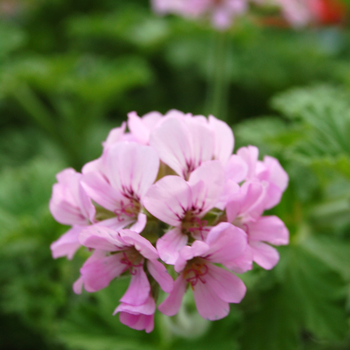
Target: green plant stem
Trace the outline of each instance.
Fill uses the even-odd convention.
[[[228,117],[228,95],[230,75],[230,43],[228,35],[226,32],[216,32],[212,43],[209,56],[208,77],[208,82],[207,80],[208,87],[206,107],[206,114],[211,114],[222,120],[227,121]]]

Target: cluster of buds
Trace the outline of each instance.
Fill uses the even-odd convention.
[[[157,300],[161,289],[168,295],[157,308],[165,315],[172,316],[178,313],[186,289],[191,289],[198,312],[206,320],[218,320],[229,314],[229,303],[240,303],[246,292],[246,287],[237,275],[253,268],[253,261],[265,269],[272,269],[279,261],[279,254],[272,245],[288,245],[289,233],[283,222],[277,216],[262,216],[263,212],[278,204],[288,183],[288,176],[276,159],[268,156],[258,161],[258,149],[252,146],[242,147],[233,155],[234,136],[227,124],[213,117],[195,116],[172,110],[164,116],[157,112],[152,112],[140,118],[134,111],[128,115],[128,123],[111,131],[103,145],[103,156],[83,166],[82,173],[67,169],[58,174],[50,203],[51,213],[57,221],[73,227],[50,246],[54,258],[66,256],[70,260],[80,246],[84,246],[92,253],[80,270],[80,276],[73,286],[75,293],[81,293],[83,288],[88,292],[94,292],[106,287],[118,276],[131,275],[130,284],[116,309],[122,323],[132,328],[149,332],[153,330]]]
[[[318,25],[338,23],[342,21],[346,12],[346,7],[341,0],[152,0],[153,10],[160,14],[172,13],[189,18],[209,18],[213,26],[217,29],[221,30],[229,28],[232,24],[235,18],[248,12],[250,4],[264,8],[274,8],[279,11],[286,22],[285,25],[290,25],[294,27],[301,27],[309,25]],[[267,18],[266,24],[275,20],[275,24],[282,25],[283,21],[278,18]]]

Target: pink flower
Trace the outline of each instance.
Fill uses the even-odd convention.
[[[81,232],[79,239],[82,245],[91,249],[95,249],[92,255],[86,261],[80,270],[81,276],[74,284],[73,288],[77,295],[81,293],[83,284],[87,292],[95,292],[108,286],[111,281],[125,272],[129,272],[131,276],[131,281],[128,289],[121,299],[120,302],[130,305],[139,306],[145,303],[151,291],[150,283],[143,266],[146,266],[148,272],[164,291],[168,292],[172,290],[173,284],[173,280],[163,265],[157,260],[159,257],[156,250],[149,241],[137,233],[127,229],[122,230],[118,232],[109,228],[96,226],[92,226]]]
[[[207,16],[209,17],[213,26],[218,29],[225,29],[230,27],[234,18],[245,13],[247,10],[247,0],[153,0],[152,4],[155,11],[161,14],[172,13],[178,14],[184,16],[184,17],[195,18]]]
[[[225,269],[215,266],[214,263],[218,263],[230,269],[234,268],[237,262],[246,249],[247,243],[246,234],[240,229],[228,223],[222,223],[211,229],[205,242],[200,241],[196,241],[190,246],[183,247],[175,264],[175,270],[180,273],[174,284],[174,288],[165,301],[159,305],[159,310],[163,313],[169,316],[175,315],[178,311],[180,307],[182,299],[188,285],[190,286],[193,292],[197,310],[202,317],[209,320],[216,320],[225,317],[229,312],[229,303],[239,303],[245,295],[246,288],[242,281],[235,275]]]
[[[274,5],[280,8],[281,12],[284,17],[292,26],[297,27],[301,27],[305,26],[311,22],[312,16],[309,10],[308,5],[309,0],[252,0],[261,5]]]
[[[181,176],[188,179],[192,171],[199,167],[203,162],[215,159],[221,161],[223,165],[227,162],[233,150],[234,144],[234,139],[232,131],[224,122],[220,121],[214,117],[210,116],[208,121],[204,116],[196,116],[186,115],[177,111],[171,111],[154,129],[150,135],[150,144],[157,152],[161,160]]]
[[[114,313],[119,313],[120,322],[132,328],[151,332],[154,327],[154,317],[159,288],[170,294],[158,308],[165,314],[171,316],[176,314],[180,308],[183,296],[188,287],[192,289],[199,314],[207,320],[219,319],[228,315],[230,303],[239,303],[245,295],[246,287],[234,273],[243,273],[252,268],[254,262],[266,269],[271,269],[279,260],[278,251],[270,245],[288,244],[289,234],[283,222],[275,216],[262,216],[265,210],[274,207],[279,201],[288,184],[288,176],[276,159],[266,155],[260,162],[258,149],[252,146],[242,147],[233,155],[234,136],[228,125],[214,117],[195,116],[171,109],[164,116],[157,112],[152,112],[140,117],[134,111],[128,114],[128,132],[125,124],[112,130],[103,144],[102,156],[84,166],[82,175],[68,168],[57,175],[58,182],[53,188],[50,209],[56,220],[64,224],[73,225],[71,229],[51,246],[54,257],[67,255],[70,259],[80,244],[93,252],[80,269],[80,276],[72,288],[78,294],[84,289],[91,293],[107,287],[113,279],[122,275],[130,276],[130,283]],[[207,15],[209,2],[211,14],[231,1],[206,0],[196,3],[192,0],[185,3],[180,0],[176,5],[202,6],[203,14]],[[175,283],[160,259],[172,266],[178,274]],[[164,224],[169,226],[164,232]]]
[[[224,174],[223,169],[219,161],[211,161],[204,163],[191,174],[188,182],[178,176],[166,176],[150,187],[144,199],[144,204],[147,210],[158,219],[170,225],[175,227],[162,236],[157,242],[157,246],[161,259],[168,264],[174,264],[178,256],[178,251],[187,244],[189,237],[197,239],[204,239],[208,230],[206,227],[207,223],[202,219],[204,215],[214,207],[221,195],[224,184]]]
[[[59,222],[66,225],[73,225],[73,228],[68,231],[51,245],[52,254],[54,258],[65,256],[69,259],[71,259],[80,245],[78,238],[80,232],[88,225],[95,222],[95,208],[82,186],[81,181],[82,175],[70,168],[64,170],[57,175],[58,183],[53,186],[53,191],[49,206],[53,217]]]
[[[151,112],[145,115],[141,119],[136,112],[130,112],[128,115],[128,126],[134,138],[140,143],[145,145],[149,144],[150,133],[159,121],[161,120],[162,116],[159,112]]]
[[[259,265],[266,269],[270,269],[274,267],[279,260],[279,255],[277,250],[264,242],[275,245],[286,245],[289,241],[289,233],[283,222],[277,216],[267,216],[261,217],[265,207],[266,197],[268,194],[266,183],[252,182],[246,182],[241,188],[239,193],[228,203],[226,210],[227,216],[227,220],[235,225],[244,229],[248,236],[248,242],[249,246],[246,252],[248,260],[249,257]]]
[[[124,303],[120,304],[114,311],[113,315],[120,313],[119,318],[121,323],[125,324],[131,328],[138,330],[145,330],[147,334],[153,331],[154,325],[154,314],[156,309],[156,305],[154,299],[151,293],[143,304],[137,306]]]
[[[155,180],[159,169],[159,159],[156,153],[151,147],[142,145],[132,142],[120,142],[112,145],[103,153],[100,171],[94,171],[84,174],[82,183],[86,191],[93,200],[108,212],[107,218],[99,223],[100,225],[112,227],[117,230],[132,224],[131,230],[141,232],[146,224],[146,216],[141,212],[142,206],[142,201],[145,193]]]
[[[266,183],[267,187],[266,191],[267,191],[264,201],[264,210],[270,209],[279,203],[283,193],[287,187],[289,179],[287,174],[280,164],[277,159],[269,156],[265,156],[263,162],[258,160],[259,149],[253,146],[241,147],[237,152],[237,155],[245,162],[248,167],[248,170],[246,180],[253,181],[258,181]]]

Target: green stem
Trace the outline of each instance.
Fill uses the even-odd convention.
[[[208,70],[208,89],[206,107],[206,114],[211,114],[222,120],[227,121],[228,117],[228,96],[230,72],[230,49],[229,45],[230,43],[228,35],[226,32],[216,32],[211,46],[210,59]]]

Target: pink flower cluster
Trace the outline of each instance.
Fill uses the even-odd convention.
[[[264,7],[275,7],[280,10],[281,14],[289,24],[295,27],[301,27],[322,21],[329,22],[336,20],[340,20],[342,16],[341,12],[345,12],[345,8],[339,0],[152,0],[152,5],[155,12],[161,14],[173,13],[188,18],[209,18],[213,26],[217,29],[221,30],[229,28],[236,17],[248,13],[250,3]]]
[[[236,17],[245,13],[248,8],[248,0],[153,0],[152,3],[154,11],[160,14],[173,13],[186,17],[191,18],[208,17],[215,28],[220,29],[225,29],[231,26],[232,22]]]
[[[278,252],[272,245],[288,245],[289,233],[283,222],[277,216],[262,216],[263,212],[279,203],[288,182],[288,176],[276,159],[268,156],[258,161],[258,149],[252,146],[242,147],[233,155],[234,137],[228,125],[212,116],[195,116],[172,110],[164,116],[157,112],[150,113],[140,118],[134,111],[128,115],[128,123],[112,130],[104,143],[102,156],[84,166],[81,174],[71,169],[67,169],[58,174],[50,203],[50,210],[56,221],[73,227],[50,246],[54,258],[65,256],[71,259],[78,248],[83,245],[91,254],[80,270],[80,276],[72,288],[76,293],[97,291],[108,286],[111,281],[121,275],[131,275],[130,284],[115,311],[119,313],[120,321],[134,329],[152,331],[159,289],[169,294],[157,308],[166,315],[173,316],[179,311],[184,293],[188,288],[192,289],[197,310],[202,317],[209,320],[216,320],[225,317],[229,312],[229,303],[239,303],[245,295],[246,287],[236,273],[243,273],[253,268],[253,261],[265,269],[272,269],[279,260]],[[168,271],[171,265],[175,281]]]

